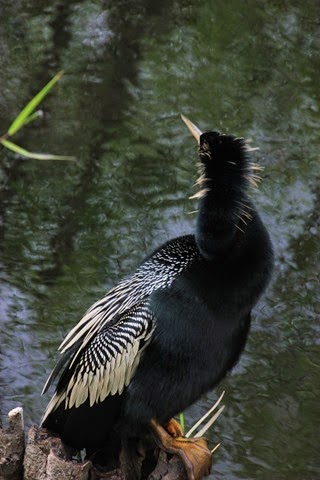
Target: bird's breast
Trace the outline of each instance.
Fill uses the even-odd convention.
[[[239,300],[236,293],[229,290],[227,295],[216,274],[210,276],[210,270],[205,276],[201,268],[201,276],[197,275],[194,271],[180,277],[167,289],[155,292],[150,298],[149,303],[151,309],[156,320],[155,340],[168,352],[179,354],[181,358],[193,356],[200,363],[211,362],[213,358],[217,359],[221,352],[226,351],[228,346],[242,329],[242,324],[251,309],[244,302],[239,310]]]

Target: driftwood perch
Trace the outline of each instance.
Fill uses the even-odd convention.
[[[98,467],[94,466],[90,460],[80,461],[75,460],[70,452],[64,445],[58,436],[53,436],[45,429],[34,426],[29,429],[27,444],[24,457],[24,476],[15,478],[23,478],[23,480],[55,480],[59,479],[82,480],[98,480],[102,479],[117,480],[128,480],[132,478],[132,467],[131,463],[134,462],[135,470],[140,469],[139,459],[134,459],[129,463],[127,458],[122,452],[120,456],[120,467],[115,470],[107,472],[100,471]],[[166,453],[157,449],[158,461],[155,468],[148,476],[148,480],[161,480],[159,479],[171,480],[186,479],[183,465],[178,457],[168,458]]]
[[[74,457],[74,451],[65,446],[59,437],[53,435],[47,430],[34,425],[29,430],[27,440],[25,445],[23,414],[23,408],[19,407],[8,413],[9,423],[5,430],[0,423],[0,480],[100,480],[104,479],[113,480],[188,480],[182,460],[176,455],[170,455],[153,444],[140,445],[134,455],[122,449],[119,459],[119,467],[112,471],[103,471],[90,460],[81,461],[78,457]],[[223,393],[218,401],[202,419],[189,431],[188,436],[205,420],[209,417],[208,421],[196,436],[203,436],[205,432],[212,424],[225,407],[222,406],[213,416],[212,414],[222,399]]]
[[[25,446],[24,433],[23,412],[21,406],[11,411],[8,416],[9,420],[9,425],[7,429],[3,429],[0,422],[0,480],[14,480],[22,478],[23,467],[23,458]]]
[[[29,429],[26,446],[25,446],[22,408],[17,408],[9,413],[9,427],[5,430],[0,427],[0,480],[98,480],[102,479],[117,480],[126,480],[132,477],[129,470],[128,461],[124,455],[120,454],[120,467],[110,472],[101,472],[89,459],[82,462],[75,460],[70,452],[58,436],[53,436],[45,429],[35,426]],[[159,455],[156,466],[148,476],[148,480],[171,480],[186,479],[184,468],[180,459],[175,456],[170,457],[164,452],[156,448],[155,455]]]

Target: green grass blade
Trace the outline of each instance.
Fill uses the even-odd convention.
[[[184,414],[185,413],[180,413],[179,416],[180,424],[183,432],[184,434],[185,429]]]
[[[60,71],[50,80],[42,90],[35,95],[32,99],[23,109],[10,126],[7,133],[10,137],[14,134],[25,124],[29,117],[42,100],[49,92],[58,80],[62,77],[63,73],[64,72]]]
[[[62,156],[58,155],[44,154],[32,152],[30,152],[23,148],[10,141],[3,139],[2,138],[1,143],[2,145],[10,150],[23,156],[29,158],[40,160],[61,160],[76,161],[75,157],[69,156]]]
[[[38,118],[43,118],[43,112],[42,110],[38,110],[36,111],[27,117],[23,124],[23,126],[24,126],[30,122],[33,121]]]

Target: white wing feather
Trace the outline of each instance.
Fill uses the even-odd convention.
[[[71,330],[59,347],[63,355],[60,361],[49,377],[42,392],[45,392],[68,359],[69,361],[67,368],[70,372],[71,377],[65,386],[56,392],[49,403],[41,423],[64,401],[66,409],[79,406],[89,399],[91,405],[105,400],[109,395],[121,394],[124,388],[129,385],[139,363],[143,350],[150,340],[154,330],[156,322],[147,306],[148,297],[156,290],[169,287],[175,279],[201,257],[192,235],[174,239],[165,244],[151,256],[137,269],[133,275],[123,280],[104,297],[91,306],[79,323]]]

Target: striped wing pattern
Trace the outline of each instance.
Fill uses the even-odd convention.
[[[148,307],[148,298],[155,290],[169,287],[177,276],[190,267],[201,256],[191,235],[172,240],[163,246],[138,267],[133,275],[123,280],[104,297],[93,305],[78,324],[72,329],[60,346],[60,350],[72,358],[68,367],[72,374],[70,379],[64,389],[56,392],[49,403],[42,422],[64,401],[66,409],[79,406],[89,399],[91,405],[97,402],[102,402],[108,395],[121,394],[125,386],[129,384],[137,367],[143,350],[150,340],[156,325],[156,321]],[[56,374],[55,369],[44,387],[45,392]]]
[[[69,366],[74,371],[65,389],[61,392],[55,394],[48,405],[45,415],[42,421],[64,401],[66,408],[78,407],[89,399],[90,406],[104,400],[109,395],[121,394],[123,390],[130,382],[139,363],[143,351],[150,341],[155,328],[155,324],[153,316],[145,301],[131,309],[112,324],[102,329],[82,352],[75,363],[74,358]]]
[[[150,295],[157,289],[169,287],[176,277],[190,266],[191,266],[196,259],[200,258],[200,254],[194,242],[190,241],[192,236],[179,237],[169,242],[138,267],[135,273],[131,276],[123,280],[100,300],[93,304],[79,323],[72,329],[59,347],[60,352],[64,352],[71,348],[75,343],[82,339],[82,343],[78,353],[83,349],[86,345],[98,332],[104,325],[112,320],[115,316],[119,316]]]

